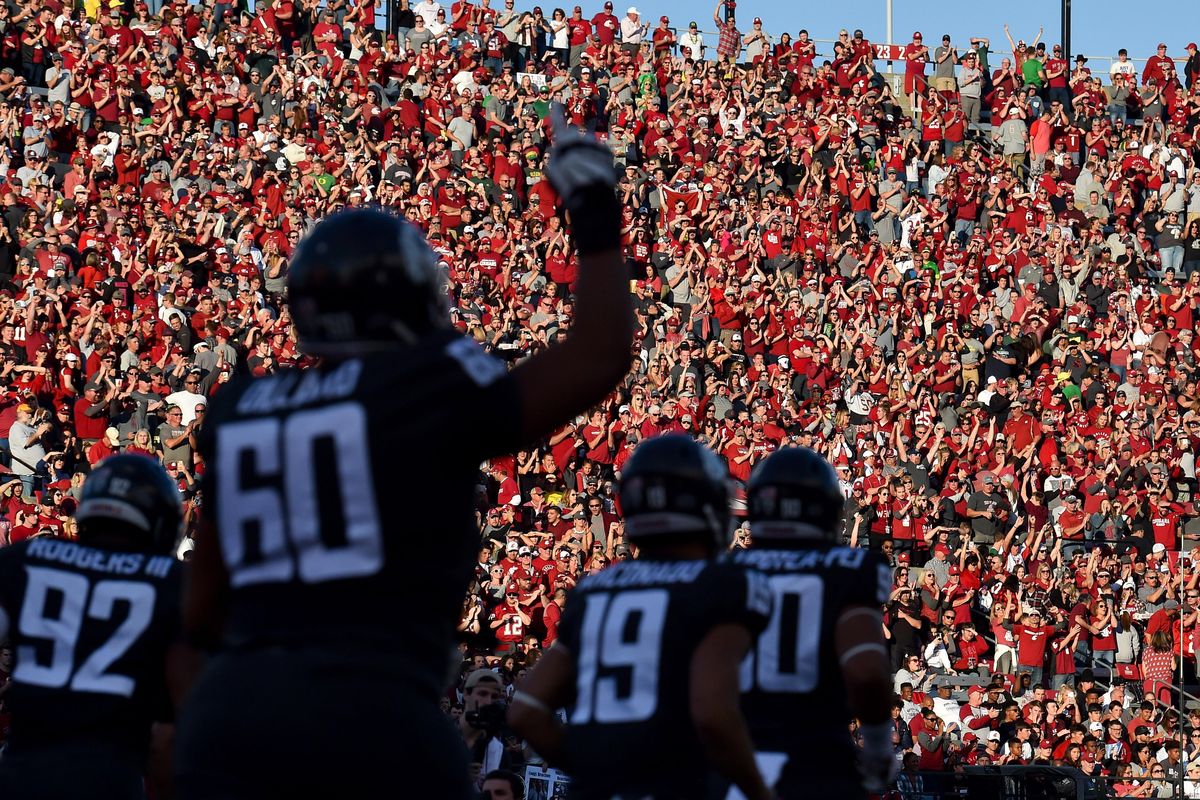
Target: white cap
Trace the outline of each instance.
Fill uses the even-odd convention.
[[[1078,316],[1074,315],[1069,315],[1067,319],[1067,323],[1069,324],[1073,323],[1078,324],[1080,321]]]
[[[1165,552],[1167,548],[1163,543],[1160,542],[1155,544],[1152,548],[1152,553],[1161,553]]]
[[[988,734],[987,741],[1001,741],[1001,734],[997,731],[993,731]]]
[[[627,15],[640,15],[640,12],[634,7],[632,6],[627,9]]]

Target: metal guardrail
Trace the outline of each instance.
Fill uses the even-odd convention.
[[[1019,800],[1100,800],[1107,795],[1103,784],[1094,781],[1081,771],[1073,768],[1044,765],[1023,766],[970,766],[954,772],[937,772],[919,771],[914,774],[902,774],[897,780],[896,787],[902,800]]]
[[[1083,53],[1094,76],[1107,79],[1112,64],[1119,59],[1114,55],[1094,55]],[[809,38],[814,44],[827,46],[828,52],[817,51],[813,56],[817,59],[831,59],[835,57],[831,47],[839,40],[815,38]],[[988,52],[989,68],[993,70],[997,67],[1000,59],[1013,57],[1007,50],[993,50],[989,48]],[[715,45],[719,32],[703,29],[697,30],[705,40],[706,50],[715,52]],[[1134,65],[1139,77],[1149,57],[1130,57],[1127,62]],[[1172,57],[1178,75],[1182,76],[1187,59],[1179,57]],[[778,36],[767,33],[766,38],[769,46],[773,46],[779,42]],[[894,59],[878,58],[874,62],[894,63]],[[677,38],[681,35],[682,29],[671,27]],[[906,43],[892,43],[886,46],[904,47]],[[1097,70],[1093,64],[1103,64],[1103,70]],[[970,48],[960,49],[960,54],[965,54]],[[1073,68],[1075,54],[1073,54],[1070,66]],[[956,74],[961,65],[956,65]],[[998,63],[992,65],[993,60]]]

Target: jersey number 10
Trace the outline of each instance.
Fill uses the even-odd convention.
[[[290,581],[297,575],[306,584],[376,574],[385,558],[370,466],[365,411],[359,403],[347,402],[293,413],[285,419],[266,417],[221,426],[218,432],[216,473],[219,503],[218,522],[223,555],[234,587],[260,583]],[[323,503],[336,503],[337,508],[322,508]],[[318,472],[330,479],[318,482]]]
[[[742,664],[740,685],[743,691],[754,689],[766,692],[804,693],[815,690],[819,677],[819,662],[818,657],[824,589],[822,577],[809,574],[777,574],[767,578],[774,598],[774,611],[766,628]]]

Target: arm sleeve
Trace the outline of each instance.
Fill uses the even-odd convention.
[[[744,568],[732,563],[713,563],[709,568],[705,589],[713,604],[708,618],[713,627],[723,624],[741,624],[755,636],[759,635],[766,627],[773,609],[773,598],[769,583],[765,575],[752,569]]]
[[[451,401],[463,405],[459,419],[465,420],[464,428],[465,444],[485,458],[510,452],[520,448],[522,419],[520,397],[516,382],[504,364],[489,354],[473,339],[459,336],[445,345],[445,353],[460,369],[463,390],[456,400]]]

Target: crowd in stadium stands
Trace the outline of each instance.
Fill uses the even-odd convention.
[[[1194,43],[1119,54],[1105,70],[1040,40],[926,44],[920,31],[894,53],[894,84],[861,31],[842,31],[833,45],[724,16],[678,26],[628,8],[516,9],[514,0],[400,3],[385,20],[374,1],[231,3],[0,3],[0,445],[8,472],[0,489],[1,541],[73,533],[72,508],[87,467],[117,450],[160,457],[180,483],[191,523],[200,510],[196,445],[208,398],[234,373],[302,365],[283,295],[289,255],[312,222],[345,207],[382,204],[423,228],[443,261],[454,324],[510,363],[554,341],[572,324],[573,249],[543,172],[550,103],[562,102],[569,121],[607,140],[617,160],[638,322],[637,366],[613,398],[534,448],[488,464],[481,485],[479,574],[462,607],[463,677],[488,665],[498,678],[461,683],[446,695],[484,775],[535,757],[473,712],[505,694],[554,637],[565,596],[580,577],[629,556],[612,482],[637,441],[665,431],[687,431],[723,455],[738,483],[775,447],[799,443],[827,455],[844,482],[847,542],[882,551],[896,568],[885,620],[896,677],[896,742],[904,796],[919,797],[930,774],[968,764],[1064,763],[1110,779],[1115,795],[1160,796],[1183,769],[1200,794],[1200,710],[1181,704],[1169,685],[1194,681],[1199,572],[1189,554],[1200,540],[1195,452],[1200,443],[1197,318],[1200,307],[1200,56]]]

